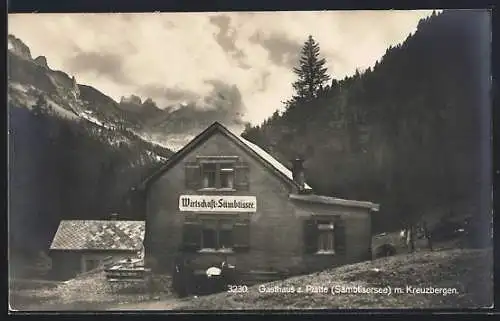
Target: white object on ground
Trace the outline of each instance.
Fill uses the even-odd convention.
[[[206,273],[208,277],[217,276],[221,275],[221,269],[216,267],[211,267],[206,270]]]

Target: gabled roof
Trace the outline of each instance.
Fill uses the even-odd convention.
[[[268,167],[276,174],[289,183],[297,187],[299,187],[297,183],[293,180],[292,172],[268,153],[258,146],[252,143],[240,136],[234,133],[218,122],[214,122],[214,123],[194,138],[175,154],[168,159],[166,163],[144,181],[140,186],[140,188],[146,189],[149,185],[196,147],[205,141],[215,133],[221,133],[241,147],[258,160],[262,162],[263,165]],[[312,191],[312,189],[309,185],[305,184],[305,191]]]
[[[293,176],[292,171],[282,164],[268,153],[258,146],[240,136],[237,136],[243,143],[259,156],[269,163],[270,164],[277,170],[283,174],[289,179],[293,181]],[[306,190],[312,190],[312,188],[306,183],[304,187],[305,187]]]
[[[145,221],[139,221],[103,220],[64,220],[61,221],[50,248],[52,250],[137,250],[141,249],[145,231]]]
[[[335,205],[356,207],[360,207],[367,208],[373,211],[379,211],[379,204],[372,203],[372,202],[351,200],[343,199],[332,197],[320,195],[310,194],[292,194],[288,197],[293,200],[297,200],[306,202],[323,204],[330,205]]]

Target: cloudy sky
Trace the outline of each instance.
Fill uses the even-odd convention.
[[[340,79],[355,72],[356,68],[363,70],[372,65],[381,58],[387,48],[403,41],[411,33],[415,31],[418,21],[432,11],[352,11],[229,13],[167,13],[117,14],[15,14],[8,17],[9,32],[19,38],[29,46],[33,56],[46,55],[50,67],[74,75],[79,83],[91,85],[118,101],[122,96],[137,95],[144,99],[151,97],[161,106],[196,100],[213,93],[215,84],[226,86],[240,97],[245,120],[255,124],[260,122],[281,107],[281,101],[286,100],[292,93],[291,82],[295,79],[292,70],[297,60],[297,54],[309,33],[319,42],[323,56],[327,59],[329,72],[335,78]]]

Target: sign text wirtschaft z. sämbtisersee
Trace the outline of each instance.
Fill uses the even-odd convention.
[[[257,207],[256,196],[231,196],[199,195],[181,195],[179,198],[179,209],[182,211],[192,211],[225,212],[255,212]]]

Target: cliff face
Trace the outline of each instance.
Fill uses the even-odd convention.
[[[11,52],[24,59],[28,60],[32,60],[31,52],[30,51],[29,47],[24,44],[21,40],[12,35],[8,35],[8,48],[9,52]]]

